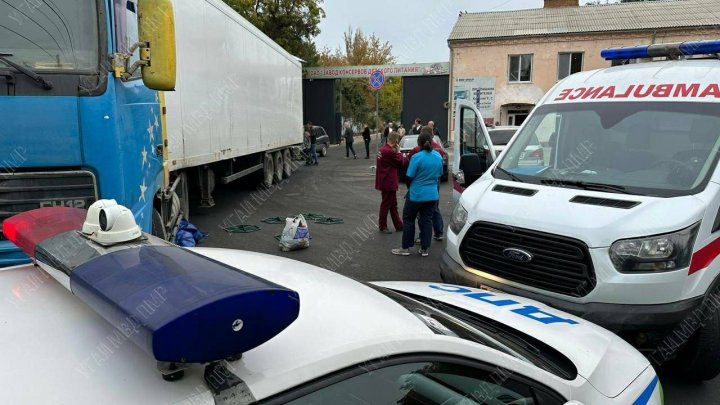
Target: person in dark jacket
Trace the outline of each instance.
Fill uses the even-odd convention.
[[[308,165],[319,165],[319,161],[317,153],[317,144],[316,146],[317,140],[316,131],[314,126],[312,122],[307,122],[305,133],[309,143],[309,151],[310,159]]]
[[[370,152],[371,134],[369,127],[366,125],[362,134],[365,146],[366,154],[366,159],[369,159]]]
[[[394,255],[407,256],[411,255],[409,249],[414,245],[415,233],[415,222],[419,215],[421,241],[422,239],[420,253],[422,257],[428,257],[432,236],[432,220],[434,207],[439,199],[439,181],[442,174],[442,157],[433,147],[433,135],[423,130],[417,140],[421,150],[412,157],[406,175],[410,185],[403,212],[403,230],[402,247],[391,251]]]
[[[435,127],[435,125],[434,121],[429,121],[428,124],[428,128],[429,126],[432,130],[432,134],[435,136],[441,137],[441,135],[439,129]]]
[[[384,144],[388,142],[388,138],[389,134],[390,133],[394,130],[393,127],[393,122],[389,122],[384,129],[383,132],[381,143],[382,144]]]
[[[350,126],[350,123],[345,123],[344,137],[346,144],[346,158],[350,158],[350,152],[352,152],[354,159],[357,159],[356,153],[355,153],[353,145],[354,141],[354,134]]]
[[[403,229],[403,223],[398,211],[397,196],[396,196],[399,184],[399,170],[403,163],[403,158],[399,146],[399,135],[395,132],[391,132],[388,136],[388,142],[380,148],[377,155],[376,170],[376,178],[375,189],[382,192],[382,201],[380,206],[379,225],[380,232],[387,234],[393,233],[388,229],[387,220],[388,213],[390,214],[395,230],[399,231]]]
[[[422,128],[421,121],[421,119],[420,118],[416,118],[412,127],[411,132],[414,135],[419,135]]]

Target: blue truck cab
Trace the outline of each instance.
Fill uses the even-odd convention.
[[[0,3],[0,152],[0,221],[20,212],[43,207],[60,206],[86,208],[99,199],[113,199],[132,210],[137,222],[145,231],[165,236],[169,222],[168,197],[169,177],[164,167],[165,139],[163,91],[174,88],[175,62],[174,33],[172,2],[166,0],[108,0],[57,0],[52,2],[9,0]],[[0,267],[25,263],[30,260],[0,234]]]

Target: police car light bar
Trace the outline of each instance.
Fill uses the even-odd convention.
[[[87,211],[73,208],[42,208],[17,215],[3,221],[3,233],[74,294],[141,348],[160,362],[175,363],[206,363],[235,358],[271,339],[294,322],[299,313],[299,297],[297,292],[145,234],[139,239],[110,246],[98,243],[81,232]]]
[[[687,56],[696,55],[720,54],[720,40],[710,40],[706,41],[693,41],[678,43],[658,44],[630,47],[603,49],[600,55],[607,60],[619,60],[652,58],[657,57],[677,57],[683,55]]]

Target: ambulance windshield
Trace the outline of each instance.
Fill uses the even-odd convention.
[[[550,104],[538,108],[509,148],[493,175],[497,178],[528,183],[617,193],[666,197],[695,194],[704,189],[717,163],[720,144],[720,103],[607,102],[606,103]],[[544,151],[542,160],[528,158],[526,147],[539,140]]]

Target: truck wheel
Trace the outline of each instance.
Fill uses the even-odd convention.
[[[690,339],[685,348],[681,350],[676,360],[668,364],[678,371],[678,375],[685,379],[696,381],[706,381],[715,378],[720,372],[720,309],[714,307],[710,305],[703,310],[708,311],[713,311],[705,321],[705,325],[700,327]]]
[[[276,184],[280,183],[283,179],[284,164],[282,152],[278,151],[273,154],[274,160],[274,180]]]
[[[156,209],[153,209],[152,214],[152,235],[167,241],[167,234],[165,230],[160,212]]]
[[[287,179],[288,178],[292,175],[293,168],[293,164],[292,157],[290,149],[286,149],[282,152],[283,156],[283,161],[284,165],[283,169],[284,175]]]
[[[264,158],[263,179],[262,183],[265,187],[269,188],[273,185],[274,171],[274,160],[271,154],[265,154]]]
[[[325,157],[327,156],[328,150],[328,146],[327,144],[323,144],[321,149],[320,152],[320,156]]]

